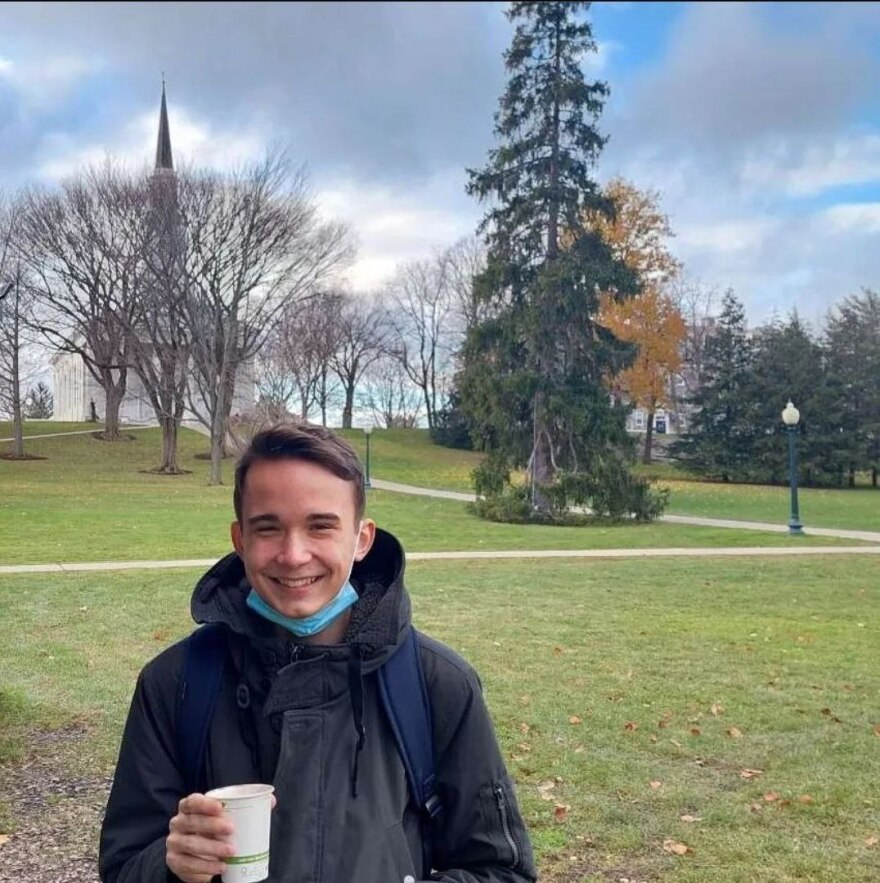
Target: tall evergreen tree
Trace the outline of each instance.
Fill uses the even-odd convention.
[[[486,269],[475,280],[475,299],[484,307],[483,318],[468,334],[458,380],[462,403],[477,443],[490,451],[497,477],[524,465],[529,471],[532,508],[544,512],[560,501],[560,489],[578,475],[588,483],[602,474],[625,495],[646,490],[629,476],[621,453],[630,447],[624,426],[625,410],[610,400],[601,379],[630,363],[635,351],[596,322],[601,291],[623,298],[637,291],[636,277],[583,220],[592,213],[612,211],[590,174],[605,142],[595,125],[609,91],[605,83],[584,81],[583,58],[597,48],[584,14],[589,2],[512,2],[506,14],[517,28],[505,58],[509,79],[494,120],[498,142],[483,170],[469,170],[468,192],[490,205],[481,225],[488,249]]]
[[[798,407],[801,417],[798,425],[800,481],[805,484],[839,484],[849,455],[846,438],[842,438],[840,431],[840,397],[829,381],[825,365],[825,352],[795,312],[785,323],[776,321],[756,331],[753,341],[753,360],[744,396],[748,418],[753,430],[753,444],[746,478],[780,484],[788,479],[788,447],[780,413],[789,399]]]
[[[872,484],[877,487],[877,474],[880,467],[880,294],[866,288],[861,295],[847,297],[828,318],[826,329],[826,343],[830,380],[839,387],[841,410],[841,436],[845,436],[856,446],[847,470],[853,482],[856,468],[869,468],[872,473]]]
[[[696,410],[691,420],[691,428],[683,440],[673,447],[673,453],[687,463],[689,468],[707,476],[719,477],[724,481],[747,477],[755,430],[748,389],[752,364],[752,347],[747,332],[744,308],[731,290],[723,298],[722,311],[713,330],[706,341],[701,386],[691,401]]]

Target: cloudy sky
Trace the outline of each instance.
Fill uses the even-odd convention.
[[[480,166],[493,142],[492,117],[505,81],[501,55],[512,34],[500,3],[11,3],[0,4],[0,186],[54,180],[107,153],[140,164],[154,155],[162,71],[166,76],[175,159],[225,166],[260,155],[267,145],[281,142],[306,169],[324,213],[350,222],[361,245],[349,279],[360,289],[379,287],[400,261],[423,258],[474,231],[482,209],[464,193],[465,168]],[[589,77],[605,79],[612,91],[599,127],[611,137],[595,173],[602,180],[621,173],[638,186],[658,189],[676,235],[673,246],[690,276],[709,286],[734,287],[754,323],[796,309],[814,323],[839,299],[880,280],[880,3],[599,3],[589,12],[600,51],[585,63]]]

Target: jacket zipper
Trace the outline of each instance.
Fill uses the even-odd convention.
[[[289,654],[289,664],[297,661],[301,655],[303,651],[303,645],[298,643],[290,645]]]
[[[503,790],[500,785],[494,785],[494,791],[501,819],[503,833],[512,851],[514,860],[513,867],[518,867],[520,863],[520,854],[519,849],[513,837],[509,822],[507,811],[507,806]]]

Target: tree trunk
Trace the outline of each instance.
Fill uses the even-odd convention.
[[[551,453],[549,445],[549,437],[543,415],[543,396],[541,392],[537,392],[534,399],[533,410],[532,484],[531,493],[533,510],[546,513],[550,511],[550,502],[544,490],[553,480],[553,469]]]
[[[163,455],[160,469],[160,473],[175,475],[180,474],[181,470],[176,460],[179,428],[179,420],[171,415],[164,415],[159,421],[162,432]]]
[[[222,484],[222,474],[223,440],[225,425],[222,415],[222,408],[218,408],[214,415],[212,422],[211,433],[211,464],[209,484],[213,486]]]
[[[872,468],[872,480],[871,478],[873,488],[877,488],[878,484],[878,471],[876,466]]]
[[[848,477],[848,487],[853,488],[855,487],[855,467],[851,465],[849,468]]]
[[[342,414],[342,429],[352,429],[353,407],[353,403],[355,388],[354,384],[345,383],[345,401]]]
[[[18,328],[16,327],[15,339],[12,352],[12,403],[14,432],[13,455],[17,458],[24,458],[23,429],[23,422],[20,379],[19,374],[19,345]],[[15,306],[17,326],[18,305]]]
[[[654,420],[655,412],[652,410],[648,412],[647,429],[645,439],[643,458],[643,464],[651,464],[652,460],[652,450],[653,438]]]
[[[105,440],[112,441],[119,440],[120,436],[119,429],[119,412],[126,388],[125,377],[125,371],[121,371],[119,379],[114,383],[111,378],[104,384],[105,400],[105,426],[103,436]],[[109,377],[110,372],[106,371],[104,376]]]

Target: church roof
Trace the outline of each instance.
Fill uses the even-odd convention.
[[[164,170],[173,171],[173,161],[167,110],[165,84],[163,79],[159,126],[156,155],[156,161],[155,166],[156,170]]]

